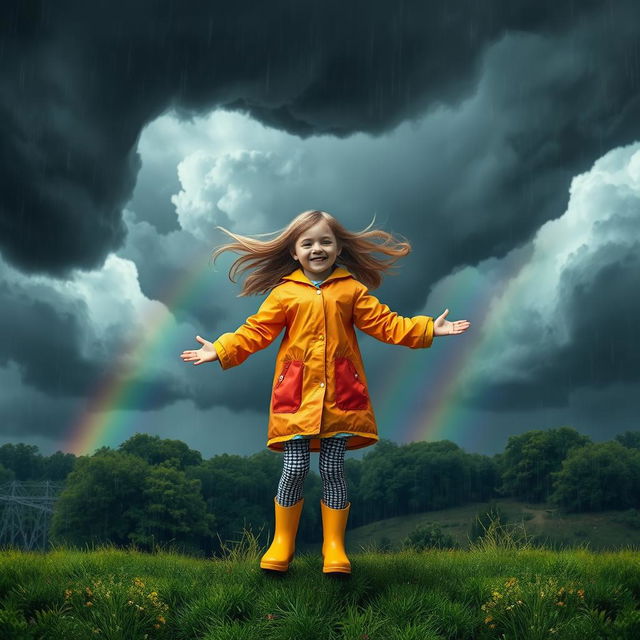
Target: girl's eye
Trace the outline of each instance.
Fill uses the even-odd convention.
[[[308,243],[304,243],[302,246],[302,247],[307,248],[311,245]],[[332,244],[332,242],[328,240],[327,241],[323,241],[323,244]]]

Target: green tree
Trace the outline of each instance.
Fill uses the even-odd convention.
[[[366,516],[367,521],[443,508],[493,496],[498,476],[497,466],[493,460],[479,454],[469,455],[453,442],[446,440],[435,442],[414,442],[400,447],[389,441],[381,440],[373,451],[363,458],[359,486],[355,494],[361,502],[355,510]]]
[[[202,464],[202,457],[199,451],[191,449],[182,440],[162,439],[158,435],[152,436],[147,434],[137,433],[120,445],[117,450],[137,456],[151,465],[156,465],[173,460],[172,466],[183,470],[190,466]]]
[[[640,451],[640,431],[631,431],[627,430],[624,434],[619,434],[615,436],[615,440],[619,442],[624,446],[628,448],[639,449]]]
[[[15,480],[21,481],[42,479],[43,461],[42,455],[38,453],[38,447],[34,445],[28,445],[21,443],[16,444],[8,443],[0,447],[0,462],[4,467],[13,471],[15,475]]]
[[[43,478],[52,481],[64,481],[73,469],[77,459],[75,455],[71,453],[64,453],[59,451],[43,459]]]
[[[183,471],[176,469],[168,461],[151,469],[145,481],[143,506],[137,515],[137,527],[127,536],[135,543],[149,550],[153,549],[156,543],[172,543],[183,551],[195,551],[212,542],[214,535],[215,516],[206,512],[206,505],[201,492],[201,486],[198,480],[189,480]]]
[[[575,429],[568,427],[554,429],[529,431],[520,435],[509,437],[505,452],[500,458],[502,484],[500,494],[513,496],[521,500],[539,502],[548,500],[553,489],[551,473],[559,471],[563,461],[571,450],[589,444],[590,438],[579,434]]]
[[[200,481],[208,513],[216,514],[216,545],[212,550],[215,554],[219,549],[220,543],[239,539],[244,528],[251,529],[262,545],[267,543],[269,531],[273,529],[274,500],[282,470],[282,454],[267,450],[248,457],[226,454],[217,455],[197,466],[190,467],[186,472],[188,478]],[[305,483],[305,507],[297,538],[302,541],[316,540],[321,531],[318,526],[320,515],[319,502],[320,498],[319,477],[311,472]]]
[[[553,474],[554,485],[555,489],[550,499],[554,503],[563,507],[568,511],[598,511],[606,509],[626,509],[639,506],[640,484],[640,451],[625,447],[617,441],[586,445],[582,448],[571,450],[560,471]]]
[[[0,484],[7,483],[15,479],[15,473],[10,469],[5,468],[1,463],[0,465]]]
[[[130,534],[136,530],[145,505],[145,481],[150,472],[150,466],[137,456],[115,451],[105,451],[90,457],[83,456],[78,458],[74,470],[68,475],[65,488],[57,501],[52,520],[51,529],[52,540],[76,544],[112,542],[117,545],[127,545],[130,541]]]

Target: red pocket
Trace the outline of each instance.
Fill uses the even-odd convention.
[[[368,408],[368,395],[365,385],[360,381],[359,376],[352,362],[347,357],[335,358],[335,390],[336,404],[340,409],[349,410],[359,410]]]
[[[298,360],[289,360],[284,363],[283,369],[274,388],[272,396],[272,409],[274,413],[293,413],[297,411],[301,405],[302,395],[303,369],[304,363]]]

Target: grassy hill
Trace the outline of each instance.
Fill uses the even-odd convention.
[[[271,575],[258,569],[261,550],[250,536],[224,558],[196,559],[169,552],[148,553],[110,548],[86,551],[60,548],[47,554],[0,549],[0,638],[14,640],[86,640],[91,637],[112,640],[337,640],[544,640],[551,638],[566,640],[634,640],[640,637],[640,561],[636,552],[594,553],[588,550],[556,551],[497,546],[489,534],[481,544],[469,550],[445,550],[351,553],[352,576],[322,574],[320,557],[297,554],[288,574]]]
[[[563,514],[551,505],[543,504],[529,504],[505,498],[495,500],[508,519],[509,523],[520,523],[535,545],[543,545],[552,548],[568,548],[586,546],[593,551],[612,550],[631,547],[640,548],[640,520],[636,512],[634,518],[625,511],[609,511],[593,513]],[[477,513],[488,510],[490,503],[485,502],[381,520],[351,530],[348,526],[345,540],[347,548],[354,551],[382,545],[385,540],[390,542],[391,549],[399,550],[402,542],[414,528],[420,525],[437,522],[444,533],[449,534],[462,549],[469,548],[469,531]],[[299,545],[299,550],[314,553],[318,551],[320,545]]]

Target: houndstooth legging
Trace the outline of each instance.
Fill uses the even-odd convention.
[[[323,485],[323,502],[332,509],[344,509],[347,504],[347,492],[344,474],[344,458],[346,447],[346,438],[325,438],[320,440],[319,469]],[[306,439],[293,439],[284,442],[284,459],[283,472],[278,487],[276,499],[281,506],[291,506],[295,504],[302,498],[304,482],[310,468],[310,452],[309,448],[310,440]]]

